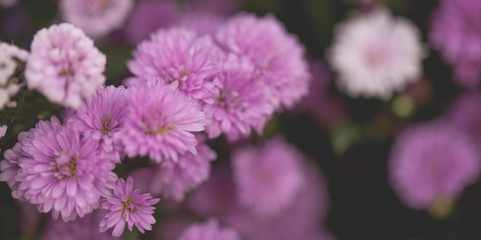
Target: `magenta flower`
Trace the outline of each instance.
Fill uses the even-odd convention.
[[[179,11],[175,5],[175,3],[171,1],[144,0],[137,2],[125,25],[124,32],[126,37],[129,42],[136,43],[148,39],[151,33],[163,28],[167,28],[173,25],[178,21],[179,15]]]
[[[14,178],[12,195],[24,198],[29,202],[36,205],[40,212],[46,213],[51,211],[55,220],[60,214],[64,221],[70,221],[75,219],[77,215],[82,217],[98,207],[100,197],[108,194],[108,188],[112,188],[117,176],[111,172],[115,166],[108,162],[100,161],[95,154],[96,143],[86,138],[81,138],[77,128],[69,124],[62,126],[56,117],[52,117],[50,121],[40,121],[35,128],[19,137],[20,141],[12,150],[5,154],[9,166],[3,170],[3,174],[11,176],[13,169],[19,168]]]
[[[479,43],[481,40],[481,28],[479,14],[481,10],[481,2],[469,0],[442,0],[438,8],[433,12],[429,37],[430,42],[434,48],[440,51],[446,62],[453,66],[455,81],[460,85],[472,88],[479,86],[481,75],[481,47]]]
[[[206,34],[214,36],[216,32],[226,19],[224,16],[210,13],[202,12],[197,12],[189,12],[184,14],[180,19],[178,25],[186,28],[195,30],[198,35],[202,35]]]
[[[67,22],[71,23],[80,28],[89,36],[93,38],[98,38],[104,36],[113,30],[121,27],[129,14],[133,6],[133,0],[60,0],[60,10],[62,11],[63,17]]]
[[[180,154],[184,154],[188,151],[194,154],[197,154],[195,147],[197,145],[197,141],[193,133],[203,131],[205,123],[205,116],[196,102],[182,94],[172,86],[166,86],[154,81],[144,83],[133,86],[128,89],[126,94],[128,103],[127,110],[127,116],[125,120],[124,126],[119,132],[118,136],[124,144],[125,152],[129,157],[149,155],[152,160],[159,163],[166,159],[170,159],[177,162]]]
[[[93,41],[86,36],[81,30],[69,24],[52,25],[50,28],[45,28],[37,32],[31,45],[31,53],[27,62],[25,74],[28,88],[37,90],[43,94],[51,102],[60,104],[66,107],[78,108],[82,103],[82,99],[92,96],[100,86],[104,84],[105,80],[103,73],[105,69],[106,57],[93,45]]]
[[[20,181],[16,179],[17,173],[20,168],[19,163],[19,159],[24,158],[30,157],[23,150],[22,143],[23,139],[28,137],[28,132],[22,132],[18,134],[18,141],[11,150],[10,148],[4,152],[4,160],[0,161],[0,181],[6,182],[12,191],[12,197],[21,201],[25,201],[24,195],[26,191],[19,189]]]
[[[92,213],[82,218],[78,218],[74,221],[70,222],[64,222],[59,220],[55,220],[50,218],[48,219],[45,227],[40,239],[43,240],[84,240],[88,239],[103,240],[119,240],[123,238],[117,237],[113,237],[111,234],[99,232],[98,225],[104,212],[105,211],[97,210]]]
[[[137,76],[141,77],[127,82],[128,85],[136,84],[136,81],[141,81],[153,77],[165,84],[170,84],[176,86],[179,90],[187,95],[198,99],[210,94],[209,80],[215,74],[224,55],[222,51],[214,44],[211,36],[204,36],[198,37],[194,31],[182,28],[172,28],[167,30],[161,30],[151,35],[150,40],[141,42],[133,52],[134,59],[128,62],[128,66],[131,72]]]
[[[77,126],[84,137],[89,138],[98,143],[98,153],[100,158],[110,160],[117,163],[120,161],[123,156],[123,147],[120,141],[116,136],[123,125],[126,114],[126,109],[127,101],[125,95],[125,88],[121,86],[117,88],[113,86],[109,86],[99,88],[94,96],[84,101],[84,104],[76,111],[68,114],[67,121],[71,121],[73,125]]]
[[[156,195],[160,194],[162,198],[174,199],[176,201],[183,201],[185,192],[197,187],[203,182],[209,178],[210,168],[210,162],[216,158],[216,154],[205,144],[198,144],[196,148],[197,152],[197,155],[187,152],[184,154],[179,155],[178,161],[167,160],[163,161],[153,168],[145,168],[136,170],[130,175],[137,179],[143,179],[148,191]]]
[[[235,230],[227,228],[220,228],[218,221],[212,219],[207,222],[202,224],[194,224],[187,228],[180,236],[179,240],[239,240],[240,238]]]
[[[144,233],[144,230],[150,230],[152,229],[151,225],[155,223],[153,215],[155,207],[151,206],[157,203],[161,200],[153,197],[150,193],[146,194],[140,194],[140,189],[133,190],[133,181],[131,176],[127,180],[119,179],[113,191],[113,196],[107,198],[102,202],[101,207],[109,211],[101,221],[99,225],[101,233],[110,228],[114,227],[112,234],[113,236],[118,237],[122,234],[126,223],[131,232],[134,224],[140,232]]]
[[[481,95],[476,91],[468,91],[459,96],[451,107],[447,115],[447,117],[451,125],[455,127],[470,138],[471,142],[474,143],[478,150],[481,150],[478,146],[481,146],[481,108],[479,107],[481,104]]]
[[[264,90],[274,106],[276,110],[281,110],[281,105],[287,108],[292,108],[297,101],[308,93],[308,88],[310,77],[307,63],[304,57],[305,50],[296,37],[287,33],[283,25],[271,15],[259,18],[252,14],[241,13],[231,18],[219,30],[216,35],[216,40],[226,49],[240,56],[246,57],[254,63],[258,76],[258,80],[264,84]]]
[[[455,200],[461,193],[464,187],[475,182],[479,179],[480,171],[480,166],[479,156],[469,141],[468,142],[463,134],[443,123],[430,123],[413,127],[408,129],[397,138],[393,147],[388,167],[391,185],[403,203],[413,209],[429,209],[437,201],[441,199]]]
[[[20,65],[27,60],[29,54],[28,52],[13,45],[2,42],[0,42],[0,110],[4,109],[5,104],[8,107],[14,107],[17,103],[9,100],[19,91],[21,85],[18,84],[19,79],[18,78]]]
[[[303,181],[301,163],[304,157],[299,153],[297,149],[290,145],[282,139],[278,138],[270,141],[260,148],[244,148],[234,153],[232,159],[233,163],[234,181],[236,185],[240,204],[245,207],[262,216],[267,216],[274,215],[285,208],[296,198]]]
[[[207,118],[206,132],[208,133],[209,138],[214,138],[224,133],[229,140],[236,140],[240,138],[249,136],[253,127],[260,135],[266,123],[272,115],[273,109],[268,100],[264,94],[265,88],[259,82],[254,80],[254,67],[250,62],[245,59],[239,58],[234,55],[229,55],[226,61],[222,66],[218,74],[216,74],[213,82],[216,87],[213,95],[202,99],[203,109]]]

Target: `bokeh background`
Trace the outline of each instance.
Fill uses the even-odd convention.
[[[300,108],[276,115],[266,128],[261,140],[280,134],[314,160],[326,177],[329,188],[330,209],[325,225],[337,239],[481,239],[481,182],[466,188],[447,216],[437,217],[427,211],[414,211],[404,206],[389,185],[387,165],[392,144],[398,133],[408,125],[435,119],[443,115],[452,103],[464,90],[453,83],[451,68],[445,64],[437,51],[429,47],[428,57],[424,61],[424,75],[422,79],[388,101],[362,98],[351,98],[338,89],[335,83],[336,73],[332,72],[325,60],[326,50],[332,43],[334,26],[350,16],[356,11],[362,11],[371,5],[354,0],[178,0],[172,2],[175,10],[170,19],[167,15],[159,27],[168,27],[179,17],[192,12],[205,12],[226,16],[242,11],[252,12],[261,16],[272,13],[285,25],[289,32],[296,34],[305,46],[309,58],[320,63],[320,77],[327,87],[310,89],[321,95],[324,102],[319,104],[322,113],[314,114]],[[42,28],[61,21],[57,0],[21,0],[18,4],[10,8],[0,8],[0,39],[28,49],[34,33]],[[0,120],[15,119],[10,126],[14,131],[0,141],[0,149],[11,148],[16,141],[16,133],[31,128],[40,119],[45,119],[61,113],[61,107],[50,104],[38,93],[22,90],[18,96],[19,108],[3,110]],[[126,38],[125,30],[121,29],[111,33],[108,37],[95,42],[96,46],[107,56],[107,84],[120,85],[124,78],[130,76],[125,63],[130,57],[136,42]],[[432,11],[439,4],[439,0],[379,0],[374,3],[386,5],[395,15],[401,15],[413,21],[421,31],[423,42],[428,43],[427,35]],[[7,184],[2,182],[0,186],[0,239],[36,239],[35,231],[25,235],[20,223],[21,209],[11,197]],[[221,159],[224,145],[220,140],[212,143]]]

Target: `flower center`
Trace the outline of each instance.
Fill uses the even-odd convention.
[[[139,205],[135,203],[131,197],[129,195],[126,202],[122,201],[121,200],[122,208],[121,210],[123,214],[122,215],[123,218],[126,218],[125,213],[126,210],[131,213],[137,213],[137,212],[139,209]]]
[[[227,111],[231,109],[242,109],[242,103],[240,100],[238,91],[234,90],[226,90],[221,92],[217,100],[217,105]]]
[[[101,119],[101,126],[102,124],[100,131],[101,129],[102,134],[107,135],[109,132],[110,134],[111,129],[110,125],[112,122],[111,115],[109,114],[107,118],[107,121],[103,116]]]
[[[174,124],[162,126],[161,127],[156,129],[157,130],[152,130],[151,128],[147,127],[147,131],[146,129],[145,134],[152,136],[154,136],[158,134],[163,134],[161,135],[167,134],[167,133],[175,128],[175,122]]]
[[[77,179],[77,164],[78,158],[71,156],[66,152],[61,152],[58,157],[54,157],[55,162],[56,160],[57,166],[53,169],[54,175],[54,176],[58,178],[59,179],[72,178]]]

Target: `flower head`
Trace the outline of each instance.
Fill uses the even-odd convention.
[[[232,161],[233,161],[234,180],[236,184],[240,204],[258,214],[267,216],[276,214],[282,210],[294,200],[300,190],[303,181],[301,164],[303,157],[295,148],[287,143],[283,140],[278,138],[270,141],[260,148],[248,148],[242,149],[234,153]]]
[[[50,121],[41,121],[25,135],[19,136],[20,141],[13,150],[5,154],[9,167],[2,166],[3,174],[8,175],[13,174],[13,170],[17,169],[13,184],[13,196],[23,194],[17,198],[24,198],[31,203],[37,205],[40,212],[46,213],[51,211],[54,219],[60,215],[64,221],[74,220],[78,214],[81,218],[98,207],[100,197],[108,194],[108,190],[116,180],[116,175],[110,171],[115,167],[110,162],[100,161],[92,150],[96,148],[96,143],[86,138],[81,138],[78,130],[70,124],[63,125],[53,116]]]
[[[114,29],[121,27],[133,7],[133,0],[62,0],[60,3],[60,8],[64,18],[67,22],[71,23],[80,28],[89,36],[93,38],[98,38],[104,36]]]
[[[451,124],[462,132],[470,138],[472,142],[476,144],[476,146],[481,146],[481,110],[479,107],[481,104],[481,94],[474,91],[470,91],[472,92],[467,92],[461,95],[454,103],[447,115],[447,117]]]
[[[206,115],[207,119],[206,131],[210,139],[224,133],[229,140],[236,140],[241,137],[248,137],[253,127],[260,134],[264,126],[271,116],[273,112],[273,108],[269,101],[264,93],[265,89],[264,85],[254,79],[254,67],[248,60],[240,58],[234,55],[229,55],[219,71],[215,76],[213,82],[216,87],[213,95],[206,97],[201,100],[203,106],[202,108]]]
[[[127,116],[125,120],[124,126],[120,131],[118,135],[125,147],[125,152],[129,157],[149,155],[151,159],[158,163],[165,159],[170,159],[174,161],[178,161],[179,155],[188,151],[194,154],[197,153],[195,147],[197,143],[194,133],[199,132],[204,130],[205,120],[205,116],[196,102],[175,89],[174,86],[164,85],[155,81],[149,81],[144,83],[138,84],[127,89]]]
[[[69,24],[65,24],[55,25],[37,32],[31,45],[31,53],[28,59],[25,73],[28,87],[39,91],[52,102],[60,104],[67,107],[78,108],[82,103],[82,98],[87,98],[93,95],[100,86],[104,84],[105,80],[103,73],[105,69],[106,57],[93,45],[93,41],[86,36],[81,30]]]
[[[121,236],[126,224],[131,232],[134,224],[140,232],[144,233],[144,230],[152,230],[151,225],[155,223],[155,219],[152,215],[155,208],[152,206],[161,200],[153,197],[150,193],[146,194],[141,194],[139,189],[133,190],[133,181],[131,176],[126,181],[119,179],[113,191],[113,196],[107,198],[101,205],[102,208],[109,211],[101,221],[99,225],[101,233],[110,228],[114,227],[112,235],[116,237]]]
[[[481,29],[479,11],[481,11],[481,2],[469,0],[445,0],[438,2],[441,4],[432,14],[431,28],[429,28],[429,39],[434,49],[440,50],[446,62],[452,65],[454,69],[454,75],[456,82],[460,85],[473,88],[479,86],[481,74],[481,46],[478,44],[481,40]]]
[[[171,28],[167,30],[160,30],[151,35],[150,39],[139,44],[133,53],[134,59],[128,62],[128,67],[133,74],[142,78],[131,79],[126,83],[129,85],[135,84],[150,77],[154,77],[159,81],[165,84],[170,84],[177,87],[180,91],[189,96],[199,99],[209,94],[210,90],[208,81],[217,70],[220,62],[224,56],[223,52],[216,46],[210,36],[204,36],[198,37],[194,30],[190,30],[183,28]]]
[[[234,230],[227,228],[223,228],[219,227],[218,221],[212,219],[207,222],[202,224],[194,224],[187,228],[180,236],[179,240],[238,240],[240,239],[238,235]]]
[[[29,134],[26,132],[21,132],[18,136],[18,141],[13,148],[9,149],[4,152],[4,159],[0,163],[0,181],[6,182],[12,191],[12,197],[20,200],[25,201],[24,195],[26,191],[19,189],[20,181],[16,177],[19,169],[20,169],[19,163],[19,159],[31,157],[23,151],[23,147],[22,143],[23,139],[27,138]]]
[[[335,30],[334,44],[331,49],[329,58],[332,67],[339,72],[338,84],[352,97],[362,96],[389,99],[394,92],[403,90],[408,84],[419,79],[422,73],[422,61],[425,56],[425,51],[420,40],[421,36],[419,31],[413,23],[404,18],[394,18],[386,8],[378,8],[369,13],[355,17],[337,26]]]
[[[116,136],[123,125],[124,120],[126,116],[126,109],[127,101],[125,95],[125,89],[122,85],[121,87],[108,86],[99,88],[95,94],[91,98],[84,100],[84,104],[76,111],[68,114],[68,121],[77,126],[84,137],[89,138],[98,143],[99,158],[106,159],[119,163],[123,154],[123,147],[120,141]]]
[[[452,201],[457,198],[465,186],[476,181],[479,177],[480,171],[480,161],[477,153],[469,141],[466,140],[465,135],[443,123],[431,123],[413,127],[408,129],[397,138],[392,151],[388,166],[391,185],[402,201],[408,206],[414,209],[427,209],[433,206],[434,203],[442,198],[447,198]]]
[[[84,240],[88,239],[103,240],[119,240],[123,238],[115,237],[107,233],[103,233],[99,232],[98,225],[101,219],[103,211],[97,210],[92,213],[82,218],[78,218],[74,221],[66,223],[60,220],[48,219],[45,227],[40,239],[43,240]]]
[[[179,155],[178,161],[167,160],[163,161],[153,168],[147,168],[136,170],[131,174],[137,179],[141,178],[145,179],[148,191],[156,195],[160,194],[162,198],[173,199],[177,201],[183,201],[185,192],[186,192],[196,187],[209,178],[210,168],[210,162],[216,158],[216,154],[205,144],[198,144],[196,148],[197,152],[197,156],[189,152]]]
[[[307,63],[304,57],[305,50],[294,35],[289,35],[286,30],[279,21],[270,15],[262,18],[259,18],[252,14],[241,13],[232,17],[217,31],[216,39],[223,48],[233,53],[246,58],[253,62],[257,73],[257,79],[264,84],[264,90],[276,110],[278,110],[283,106],[290,108],[302,97],[308,93],[308,87],[310,76]]]
[[[2,42],[0,42],[0,110],[2,110],[5,105],[10,106],[15,105],[15,102],[10,102],[10,97],[14,96],[18,91],[20,89],[20,85],[18,83],[19,79],[17,75],[19,75],[18,72],[22,65],[22,62],[26,62],[29,54],[28,52],[13,45]]]

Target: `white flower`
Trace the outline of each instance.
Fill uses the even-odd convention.
[[[20,85],[18,83],[18,78],[14,77],[20,62],[24,62],[27,60],[29,53],[13,45],[2,42],[0,42],[0,109],[1,111],[5,105],[10,106],[8,107],[15,106],[15,102],[10,102],[10,97],[14,96],[18,91],[20,89]]]
[[[369,13],[357,16],[344,23],[339,24],[335,29],[335,36],[334,43],[329,53],[329,59],[332,66],[339,74],[338,85],[352,97],[360,96],[381,98],[386,100],[390,98],[395,91],[402,91],[410,83],[418,80],[422,73],[422,60],[426,57],[426,52],[420,40],[421,35],[416,26],[406,18],[394,18],[386,8],[378,8]]]

